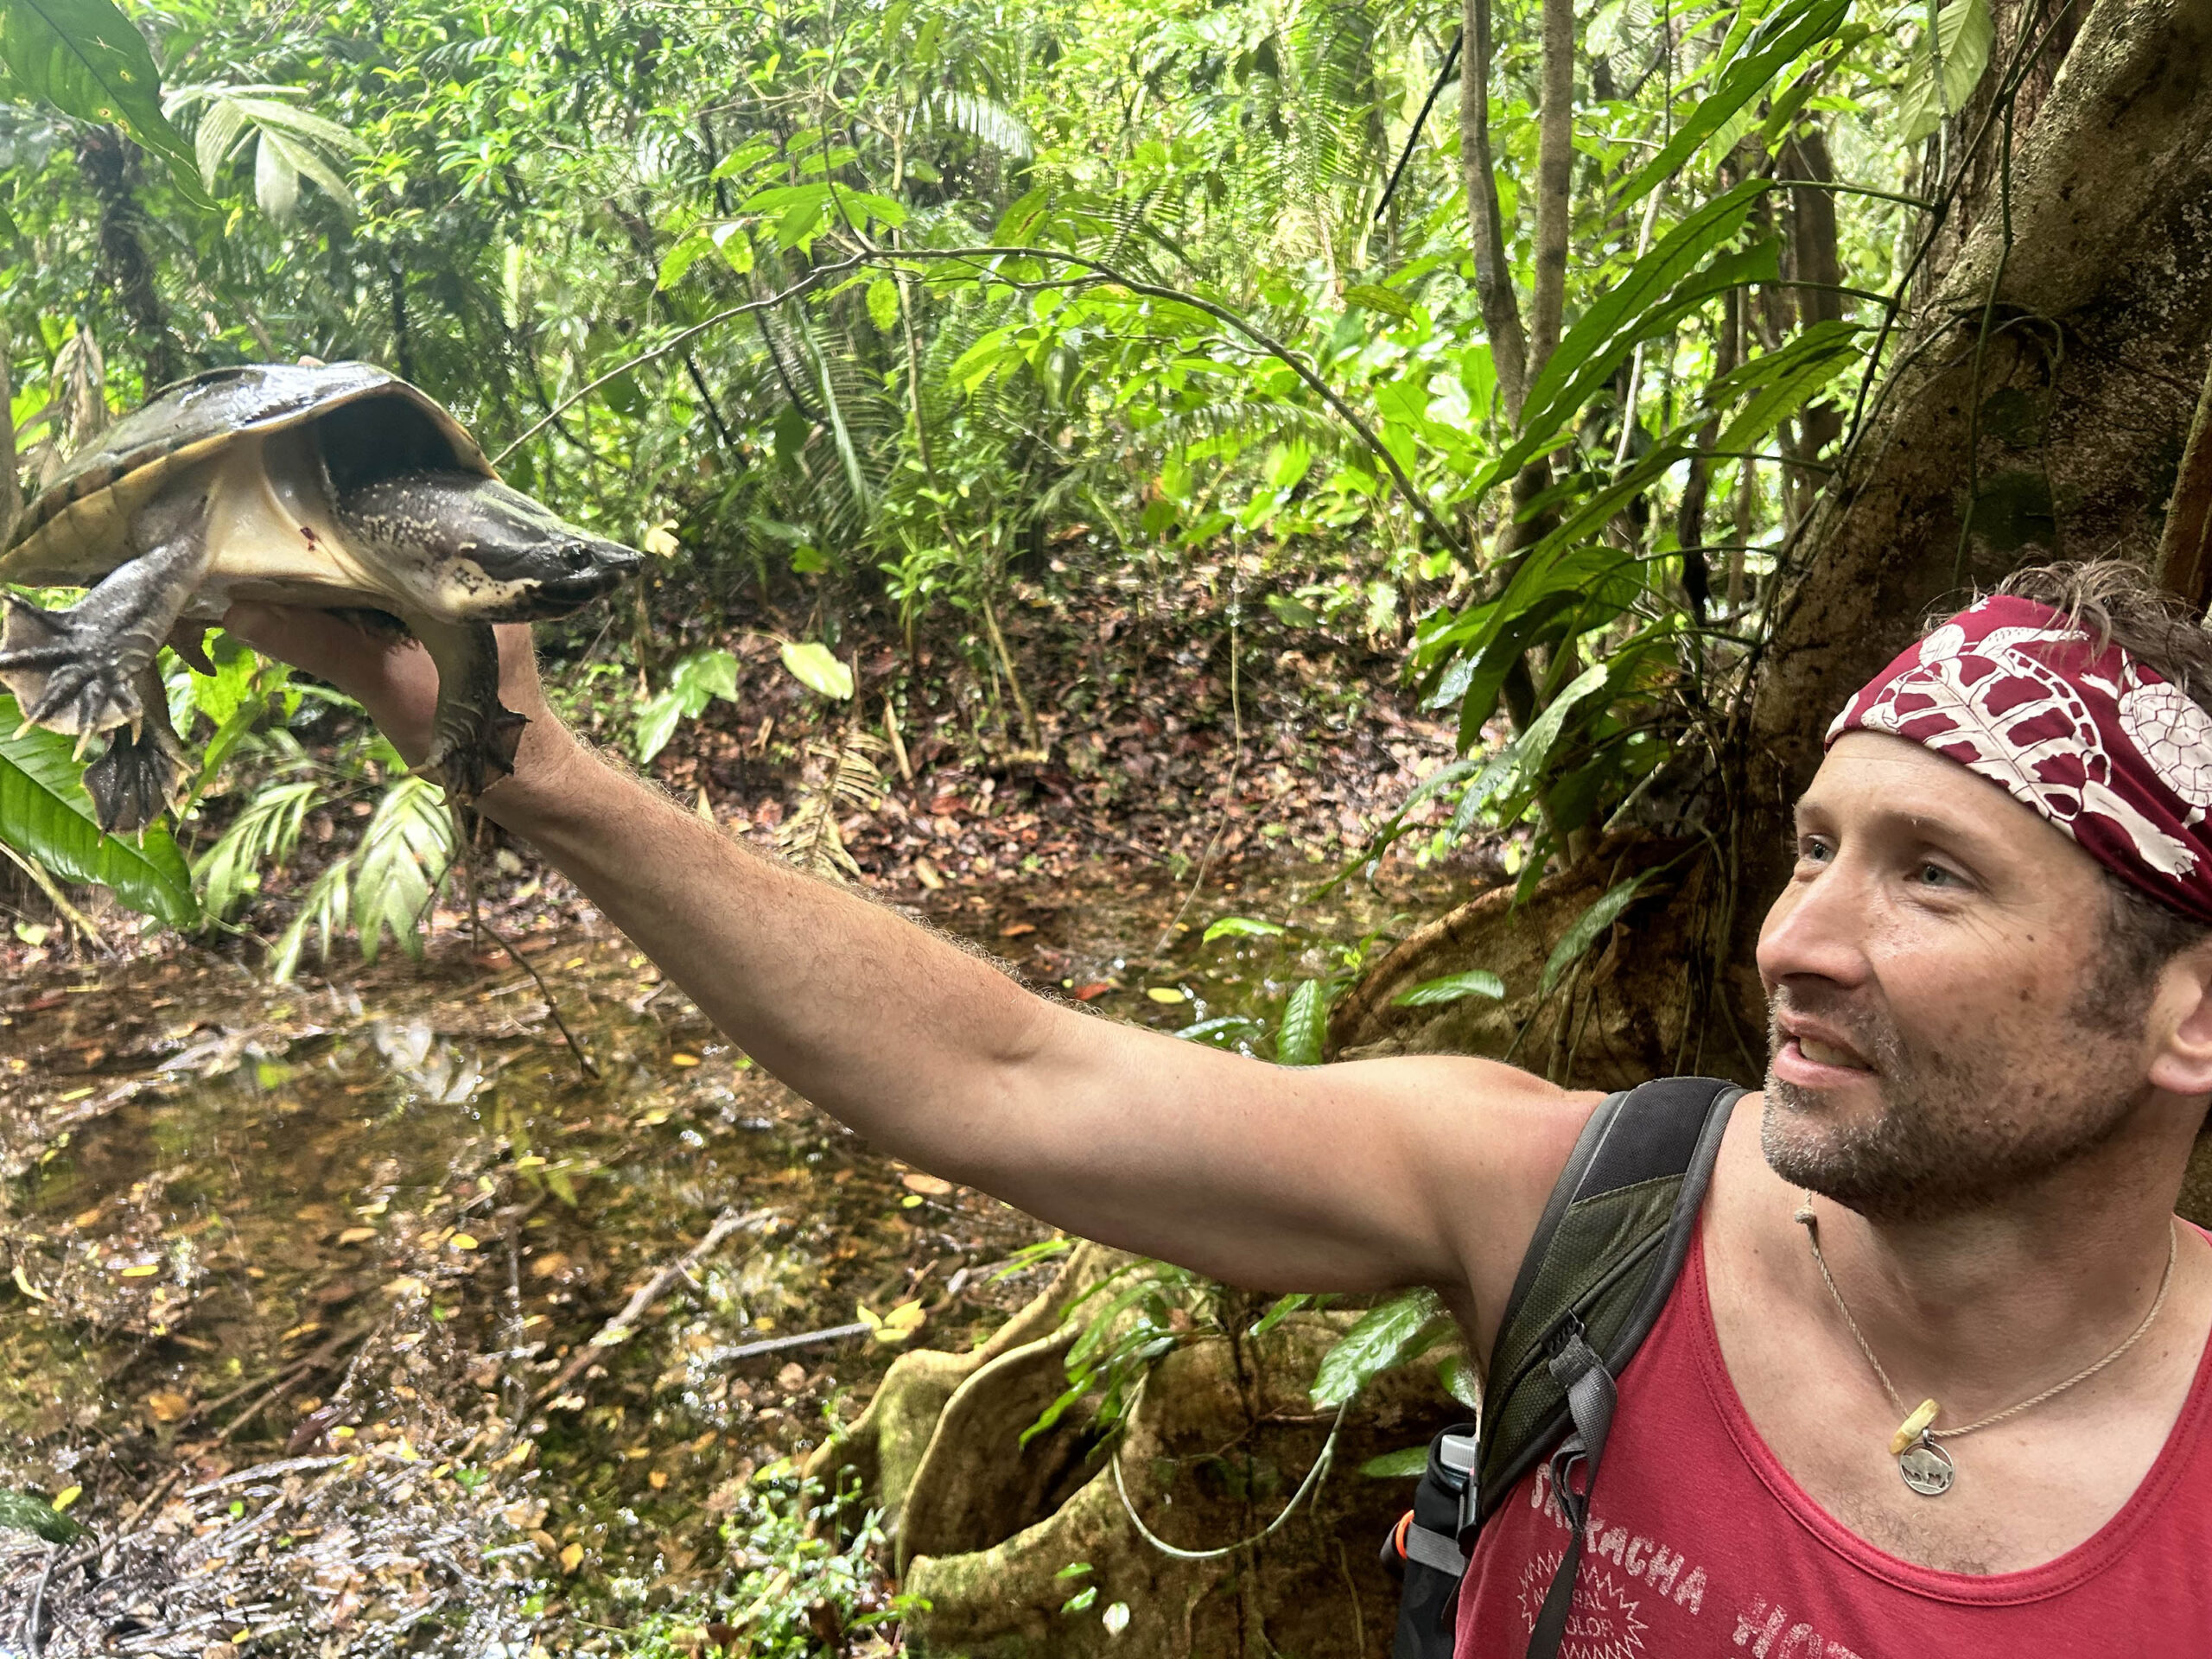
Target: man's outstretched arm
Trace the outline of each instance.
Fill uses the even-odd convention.
[[[1402,1058],[1310,1068],[1277,1067],[1084,1014],[1031,995],[986,962],[878,905],[750,852],[575,741],[545,708],[523,629],[503,631],[503,696],[530,719],[514,775],[486,792],[482,810],[542,850],[746,1052],[797,1090],[899,1157],[1005,1199],[1069,1230],[1258,1287],[1364,1290],[1425,1281],[1459,1294],[1492,1316],[1587,1104],[1511,1068],[1459,1058]],[[241,637],[328,677],[358,696],[410,759],[424,748],[435,674],[419,649],[388,647],[325,614],[253,609],[232,619]]]

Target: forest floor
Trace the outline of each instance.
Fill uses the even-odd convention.
[[[747,590],[721,604],[747,625],[710,632],[670,619],[715,607],[664,598],[652,621],[609,613],[598,632],[548,649],[548,684],[565,718],[614,753],[632,751],[638,714],[670,664],[702,647],[728,648],[738,663],[734,699],[711,699],[645,769],[674,796],[764,850],[775,847],[855,728],[899,732],[899,751],[881,754],[882,793],[872,808],[839,804],[840,834],[865,887],[904,901],[947,884],[1083,880],[1160,869],[1180,880],[1244,859],[1327,872],[1353,857],[1421,778],[1452,757],[1452,728],[1425,714],[1406,683],[1396,626],[1370,638],[1356,615],[1335,626],[1285,620],[1268,599],[1295,610],[1296,574],[1262,572],[1257,558],[1163,566],[1150,575],[1091,569],[1071,550],[1039,580],[1014,582],[1001,620],[1033,716],[1028,731],[981,635],[926,634],[910,655],[893,621],[867,613],[847,621],[840,653],[858,670],[854,699],[835,702],[810,691],[782,666],[779,641],[822,633],[822,618],[779,611]],[[301,849],[287,868],[270,872],[226,948],[247,963],[283,927],[300,896],[373,806],[359,781],[309,816]],[[476,869],[482,899],[502,931],[556,929],[583,913],[575,894],[517,848],[497,845]],[[184,839],[202,850],[252,791],[250,777],[221,779]],[[111,953],[178,948],[159,928],[124,913],[95,912]],[[27,942],[0,929],[0,971],[22,972],[71,954],[66,938]],[[1476,840],[1449,855],[1445,868],[1471,880],[1500,880],[1499,846]],[[296,729],[311,753],[334,753],[357,722],[328,717]],[[643,641],[662,667],[650,675],[617,663]],[[450,888],[432,933],[454,927],[466,903]],[[35,898],[16,898],[34,935],[53,919]]]
[[[861,1540],[842,1552],[803,1515],[795,1460],[859,1410],[898,1346],[850,1327],[921,1316],[918,1344],[957,1349],[982,1336],[1050,1275],[1032,1218],[882,1157],[753,1066],[565,883],[505,846],[479,860],[484,912],[536,966],[596,1074],[586,1075],[530,975],[470,926],[457,897],[432,915],[425,959],[335,957],[286,988],[266,982],[258,950],[343,830],[327,810],[231,939],[187,942],[106,912],[99,949],[29,926],[8,941],[0,1012],[0,1487],[69,1504],[92,1530],[55,1549],[0,1521],[0,1650],[181,1655],[453,1653],[889,1651],[897,1610]],[[1494,845],[1433,864],[1401,855],[1316,898],[1451,741],[1408,707],[1390,650],[1288,628],[1213,567],[1087,606],[1072,582],[1025,587],[1005,628],[1035,711],[1033,734],[957,648],[925,648],[891,702],[906,761],[887,757],[880,804],[842,816],[862,884],[1000,957],[1025,982],[1113,1016],[1175,1031],[1225,1014],[1270,1015],[1294,980],[1332,970],[1344,941],[1402,934],[1496,874]],[[859,643],[857,700],[830,703],[784,671],[777,645],[809,620],[770,616],[721,639],[741,664],[737,696],[682,726],[651,770],[671,792],[765,849],[821,783],[818,743],[838,744],[857,710],[881,728],[891,645]],[[555,663],[553,681],[580,726],[620,745],[637,691],[589,651]],[[1236,912],[1286,930],[1206,940],[1207,922]]]

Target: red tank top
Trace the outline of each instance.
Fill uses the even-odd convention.
[[[2135,1494],[2099,1533],[2054,1560],[2026,1571],[1988,1576],[1920,1568],[1872,1548],[1823,1512],[1783,1469],[1752,1427],[1723,1364],[1709,1301],[1701,1230],[1674,1295],[1621,1380],[1619,1402],[1590,1512],[1584,1560],[1560,1659],[1681,1659],[1742,1653],[1754,1659],[2015,1659],[2046,1655],[2088,1659],[2212,1654],[2212,1344],[2168,1440]],[[1520,1659],[1563,1549],[1567,1527],[1541,1466],[1507,1499],[1480,1535],[1461,1596],[1456,1649],[1459,1659]]]

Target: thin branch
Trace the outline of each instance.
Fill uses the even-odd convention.
[[[623,1308],[589,1340],[577,1348],[556,1377],[540,1390],[531,1403],[536,1407],[563,1392],[585,1369],[627,1337],[637,1324],[671,1285],[686,1279],[732,1233],[753,1228],[778,1214],[771,1210],[757,1210],[741,1215],[726,1212],[716,1220],[705,1236],[677,1262],[664,1267],[634,1293]]]
[[[626,361],[567,396],[493,457],[493,465],[497,466],[566,410],[606,385],[642,365],[682,349],[691,339],[736,317],[768,309],[806,293],[827,280],[868,263],[865,255],[817,268],[798,282],[772,296],[727,308],[683,330],[659,345]]]
[[[1479,305],[1491,343],[1499,391],[1509,423],[1518,427],[1528,380],[1527,342],[1505,250],[1502,213],[1489,134],[1488,108],[1492,54],[1490,0],[1465,0],[1465,60],[1462,70],[1460,119],[1462,170]]]
[[[1542,0],[1542,56],[1534,283],[1530,315],[1528,372],[1532,377],[1540,374],[1559,340],[1563,321],[1571,213],[1573,152],[1573,79],[1576,44],[1573,0]]]

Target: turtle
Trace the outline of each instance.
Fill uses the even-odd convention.
[[[115,734],[84,779],[104,831],[140,830],[179,800],[186,772],[156,659],[165,639],[206,671],[199,641],[235,599],[330,608],[376,626],[402,625],[429,649],[441,677],[431,749],[421,769],[464,803],[512,771],[524,718],[500,704],[493,624],[563,616],[604,594],[639,566],[638,552],[573,524],[505,482],[453,415],[424,392],[374,364],[303,361],[215,367],[165,387],[71,459],[22,513],[0,554],[0,582],[91,589],[73,608],[49,611],[10,591],[0,643],[0,677],[31,726],[78,737],[79,756],[99,734]]]

